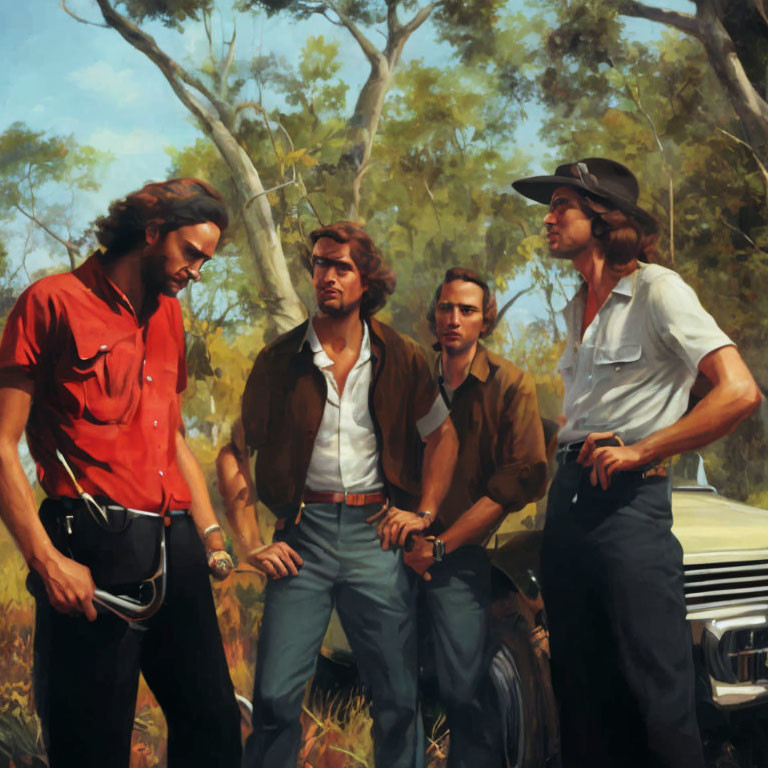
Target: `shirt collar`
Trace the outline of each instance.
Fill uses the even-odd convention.
[[[134,310],[126,296],[106,274],[99,259],[101,251],[97,250],[72,272],[90,290],[109,305],[114,312],[119,312],[121,305],[134,315]]]
[[[479,342],[478,342],[475,354],[471,363],[467,378],[471,376],[485,384],[490,374],[490,368],[487,349]],[[443,377],[442,358],[442,354],[438,353],[435,364],[438,377],[442,382]],[[465,379],[460,387],[467,381]]]
[[[640,267],[638,266],[633,272],[619,280],[612,290],[612,292],[631,298],[633,296],[637,274]]]
[[[631,298],[634,294],[636,279],[639,272],[645,265],[642,263],[638,263],[638,267],[631,273],[618,281],[611,292],[626,296]],[[567,318],[579,301],[583,301],[587,292],[586,282],[582,281],[582,283],[575,293],[565,306],[561,314]]]
[[[313,317],[307,323],[307,328],[305,333],[299,346],[300,350],[306,342],[314,356],[314,362],[319,367],[325,367],[333,365],[333,361],[328,356],[322,346],[313,325]],[[371,349],[370,336],[367,323],[363,321],[363,335],[359,357],[355,364],[355,368],[369,360],[371,356]]]

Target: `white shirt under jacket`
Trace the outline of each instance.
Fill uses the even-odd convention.
[[[370,334],[367,323],[363,322],[363,337],[359,356],[348,377],[341,395],[332,371],[334,363],[324,350],[310,320],[305,337],[313,354],[313,361],[325,378],[327,395],[321,422],[315,440],[305,485],[312,490],[357,493],[374,491],[384,488],[384,479],[381,473],[374,426],[369,407],[369,394],[372,375]],[[439,393],[432,408],[417,424],[420,434],[425,438],[450,415]]]
[[[635,271],[618,282],[579,342],[586,301],[586,284],[582,286],[563,311],[567,329],[567,345],[557,367],[565,382],[564,413],[567,420],[559,436],[560,444],[581,441],[591,432],[614,431],[627,443],[634,443],[651,433],[676,422],[686,412],[691,388],[697,376],[699,363],[706,354],[733,343],[701,305],[695,293],[677,273],[659,265],[641,263]]]

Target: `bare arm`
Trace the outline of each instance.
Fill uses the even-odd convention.
[[[218,523],[215,512],[212,506],[204,475],[198,462],[187,444],[183,433],[180,429],[176,434],[176,457],[180,472],[189,487],[191,494],[190,514],[200,535],[210,526]],[[204,541],[207,550],[224,550],[225,544],[221,531],[217,530],[208,535]]]
[[[60,553],[53,545],[41,523],[36,511],[33,492],[23,470],[17,448],[28,419],[32,397],[32,383],[20,376],[19,380],[0,388],[0,516],[15,540],[29,568],[39,574],[44,584],[51,604],[56,610],[67,613],[83,613],[91,622],[97,615],[92,601],[95,588],[89,569]]]
[[[442,424],[425,438],[424,466],[422,476],[422,493],[418,511],[430,511],[434,514],[442,502],[450,486],[458,454],[459,445],[456,431],[450,416]]]
[[[409,534],[425,530],[434,521],[436,513],[450,486],[458,454],[458,438],[452,421],[449,416],[444,422],[425,438],[424,464],[422,475],[422,494],[416,513],[392,508],[378,526],[383,549],[388,549],[390,545],[403,546]],[[420,517],[418,512],[429,512],[430,516]]]
[[[226,444],[219,453],[216,462],[218,488],[225,505],[226,515],[235,535],[235,542],[240,555],[245,561],[251,552],[263,544],[256,514],[256,501],[247,458],[239,458],[236,449],[230,444]]]
[[[219,490],[224,501],[227,517],[234,530],[239,552],[248,563],[272,578],[279,578],[289,575],[297,575],[299,566],[303,564],[301,557],[286,542],[276,542],[268,546],[264,545],[259,528],[256,510],[257,499],[251,478],[249,462],[247,457],[239,457],[236,449],[230,444],[220,450],[216,463]]]
[[[682,452],[705,446],[729,433],[761,404],[762,396],[752,376],[735,347],[727,346],[711,352],[700,361],[699,370],[713,386],[693,409],[675,423],[653,433],[634,444],[620,447],[595,447],[595,441],[606,433],[594,433],[588,436],[578,458],[579,462],[593,467],[590,479],[593,485],[600,483],[603,488],[607,488],[614,471],[631,470]]]

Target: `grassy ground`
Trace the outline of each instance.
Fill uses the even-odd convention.
[[[46,765],[33,699],[31,678],[34,605],[24,586],[26,568],[6,530],[0,525],[0,636],[0,768],[33,768]],[[302,719],[304,736],[299,765],[303,768],[374,768],[370,722],[366,702],[357,694],[344,699],[311,705],[306,701]],[[237,691],[249,696],[252,689],[257,637],[263,608],[263,581],[255,576],[239,572],[223,584],[216,584],[214,589],[219,620],[230,670]],[[138,694],[136,722],[132,750],[131,768],[153,768],[165,765],[166,735],[163,716],[152,694],[142,680]],[[445,744],[438,742],[430,744],[426,768],[443,768]]]

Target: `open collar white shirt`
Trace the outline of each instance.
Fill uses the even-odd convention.
[[[341,394],[332,370],[334,363],[324,350],[311,321],[309,321],[305,338],[313,354],[313,361],[326,381],[327,397],[320,425],[315,439],[305,486],[315,491],[348,492],[352,493],[369,492],[383,488],[384,482],[379,465],[378,449],[374,426],[369,407],[369,396],[372,374],[370,337],[367,323],[363,322],[363,336],[359,356],[348,376]]]
[[[733,343],[701,305],[695,293],[678,274],[659,265],[641,263],[635,271],[619,281],[579,341],[586,300],[586,284],[580,288],[563,312],[567,328],[567,344],[557,367],[565,383],[564,404],[565,424],[559,435],[560,444],[581,441],[591,432],[615,431],[628,443],[636,442],[651,433],[676,422],[686,411],[691,388],[697,376],[699,362],[708,353]]]

